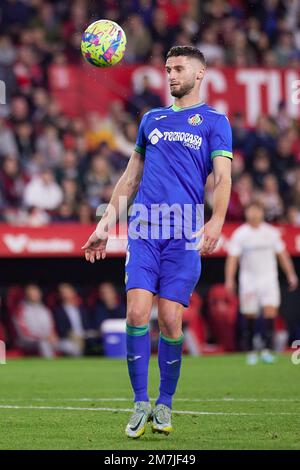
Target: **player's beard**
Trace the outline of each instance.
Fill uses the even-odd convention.
[[[172,88],[170,88],[170,92],[173,97],[177,98],[181,98],[184,96],[189,94],[193,89],[195,85],[195,81],[194,80],[187,83],[186,83],[175,90],[176,89],[172,90]]]

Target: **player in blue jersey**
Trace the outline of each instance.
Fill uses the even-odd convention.
[[[134,393],[134,412],[125,430],[127,437],[138,438],[144,433],[148,421],[152,421],[152,431],[167,434],[172,430],[171,417],[172,403],[180,373],[183,340],[182,327],[182,315],[200,275],[201,265],[199,253],[208,254],[213,251],[220,236],[230,198],[232,146],[231,129],[227,117],[199,100],[200,87],[206,69],[204,56],[199,50],[191,46],[175,46],[168,52],[166,66],[171,95],[176,99],[172,107],[151,110],[143,116],[139,129],[136,146],[125,172],[117,184],[109,204],[95,231],[84,246],[86,260],[91,262],[105,257],[109,228],[115,224],[122,210],[119,200],[132,201],[135,195],[133,208],[131,212],[128,234],[128,247],[125,265],[126,272],[125,279],[127,295],[127,358],[129,375]],[[150,356],[150,340],[148,326],[154,294],[158,294],[158,319],[160,331],[158,358],[160,373],[160,385],[158,398],[152,410],[148,394],[148,367]],[[204,225],[201,221],[201,208],[204,203],[204,188],[207,177],[212,171],[214,176],[213,210],[211,219]],[[193,250],[190,243],[196,240]]]

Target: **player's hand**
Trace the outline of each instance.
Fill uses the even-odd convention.
[[[196,237],[201,237],[199,244],[198,243],[197,248],[202,255],[210,254],[214,251],[216,247],[221,234],[223,223],[218,219],[211,218],[199,231],[192,235]]]
[[[299,281],[298,278],[296,274],[293,274],[289,276],[287,280],[288,282],[289,287],[289,291],[293,291],[297,289]]]
[[[232,293],[232,294],[236,292],[236,284],[235,280],[226,280],[225,285],[226,290],[231,293]]]
[[[85,259],[93,263],[97,260],[104,259],[106,256],[106,247],[108,239],[108,234],[104,232],[99,235],[95,230],[89,238],[85,245],[82,246],[82,248],[85,252]]]

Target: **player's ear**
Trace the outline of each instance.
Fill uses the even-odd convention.
[[[198,80],[202,80],[204,76],[205,71],[205,67],[203,66],[202,66],[201,67],[198,71],[196,78]]]

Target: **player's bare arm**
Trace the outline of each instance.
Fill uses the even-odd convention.
[[[286,250],[281,251],[283,252],[278,253],[278,260],[280,265],[286,276],[289,286],[289,290],[292,291],[296,290],[298,286],[299,281],[293,265],[292,259]]]
[[[139,186],[143,172],[144,164],[140,154],[135,151],[133,151],[125,171],[119,180],[114,190],[110,201],[104,213],[95,230],[82,248],[84,250],[86,260],[92,263],[96,260],[104,259],[106,255],[106,247],[108,239],[108,232],[117,222],[119,218],[128,205],[132,200]],[[122,200],[122,204],[118,203]]]
[[[195,235],[198,236],[202,236],[198,246],[201,254],[209,254],[213,252],[220,237],[226,214],[229,202],[231,190],[231,160],[222,156],[216,156],[213,160],[214,189],[213,196],[213,212],[211,218]]]
[[[238,267],[239,259],[239,257],[237,256],[228,255],[226,259],[225,266],[225,285],[226,289],[230,292],[235,292],[236,288],[236,275]]]

